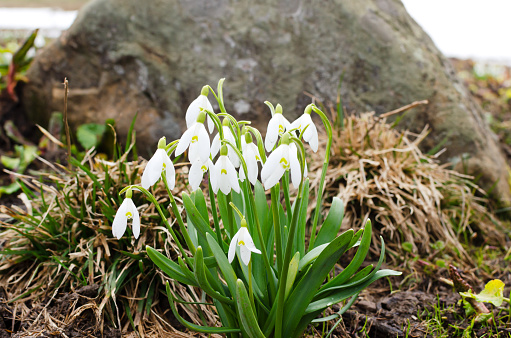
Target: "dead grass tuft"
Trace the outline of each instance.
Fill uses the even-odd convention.
[[[120,329],[124,338],[129,331],[132,337],[189,337],[198,335],[189,333],[174,319],[165,296],[160,291],[165,281],[169,280],[176,294],[186,302],[201,302],[202,293],[198,290],[189,290],[168,278],[156,268],[145,252],[146,245],[162,249],[163,253],[177,262],[177,247],[153,206],[135,192],[133,199],[142,217],[140,237],[136,242],[128,231],[120,241],[111,236],[111,222],[122,199],[117,193],[129,183],[139,182],[138,175],[145,165],[145,161],[121,162],[104,162],[90,155],[82,163],[83,167],[74,167],[72,173],[62,166],[56,166],[53,173],[43,173],[39,179],[28,176],[17,175],[25,186],[38,193],[23,199],[25,206],[1,207],[1,226],[0,239],[2,254],[0,260],[0,284],[3,288],[4,296],[0,295],[19,337],[30,336],[37,333],[72,335],[72,331],[83,337],[95,337],[100,333],[107,337],[117,337],[112,328]],[[201,318],[192,306],[179,304],[182,314],[192,322],[201,325],[214,325],[219,323],[215,312],[209,309],[207,318]],[[161,205],[168,206],[169,202],[164,186],[160,184],[153,188],[153,193]],[[84,298],[79,292],[85,286],[96,285],[96,293]],[[186,188],[182,183],[174,191],[181,191]],[[170,221],[176,219],[167,208]],[[178,176],[187,168],[177,168]]]
[[[428,134],[427,126],[419,135],[407,131],[397,132],[384,118],[380,118],[371,113],[366,113],[358,116],[351,115],[344,119],[344,131],[334,130],[331,159],[325,184],[326,190],[326,201],[335,196],[342,199],[346,207],[343,228],[358,228],[362,226],[362,221],[369,217],[376,225],[375,237],[383,236],[394,259],[403,255],[403,243],[408,242],[415,254],[426,255],[431,254],[444,244],[447,252],[456,256],[467,262],[472,261],[462,244],[474,241],[503,244],[500,222],[487,211],[485,193],[471,180],[473,178],[448,169],[447,165],[439,165],[434,156],[425,155],[419,148],[419,144]],[[324,153],[312,154],[311,179],[313,186],[317,186],[321,172],[321,163]],[[325,139],[320,142],[327,143]]]

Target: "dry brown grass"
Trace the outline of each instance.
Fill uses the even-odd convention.
[[[126,178],[143,169],[146,161],[127,162],[125,171],[121,171],[118,162],[106,164],[90,155],[84,163],[88,163],[100,186],[110,186],[106,191],[98,190],[90,174],[75,166],[72,173],[62,166],[53,167],[56,172],[43,175],[38,179],[28,176],[17,175],[33,191],[44,191],[44,202],[40,195],[26,202],[25,208],[1,206],[2,228],[0,234],[1,250],[17,250],[20,254],[3,255],[0,259],[0,285],[3,292],[0,296],[5,310],[13,319],[12,326],[24,325],[15,337],[25,337],[42,334],[69,334],[70,330],[77,330],[83,336],[95,336],[101,332],[106,333],[114,325],[122,330],[124,337],[189,337],[198,335],[185,332],[182,326],[174,320],[165,295],[158,292],[166,281],[170,281],[174,292],[187,302],[199,302],[202,295],[200,290],[186,287],[169,279],[154,266],[145,253],[145,246],[150,245],[177,261],[177,247],[166,228],[161,222],[154,206],[135,194],[134,201],[138,207],[142,220],[140,238],[136,241],[127,234],[119,241],[111,235],[111,228],[104,214],[104,204],[108,198],[116,210],[120,201],[113,198],[126,184]],[[183,315],[195,324],[205,325],[194,306],[177,304]],[[81,296],[82,283],[75,277],[83,274],[88,285],[97,285],[100,291],[90,297]],[[24,260],[24,251],[37,252],[41,255],[45,250],[64,264],[59,264],[50,257],[37,260]],[[167,205],[169,200],[162,183],[153,188],[153,194],[162,205]],[[140,301],[148,296],[149,285],[155,284],[156,290],[151,300],[149,314],[145,308],[140,309]],[[205,319],[207,324],[214,326],[220,324],[216,315],[210,308]],[[116,282],[124,271],[129,271],[131,279],[122,286]],[[64,235],[63,242],[50,234],[49,226],[58,226],[57,232]],[[120,250],[139,255],[142,266],[139,271],[139,260],[120,254]],[[177,199],[186,186],[182,183],[176,187]],[[128,307],[138,333],[133,332],[133,327],[127,314]],[[78,217],[70,210],[79,211],[84,207],[84,217]],[[36,248],[30,238],[36,238],[43,250]],[[182,176],[183,167],[178,167],[177,174]]]
[[[419,149],[419,144],[428,134],[427,126],[419,135],[406,131],[399,132],[386,122],[386,118],[380,118],[371,113],[351,115],[344,120],[344,131],[334,131],[331,159],[327,172],[326,191],[326,202],[335,196],[342,199],[346,208],[343,228],[358,228],[362,226],[362,221],[369,217],[376,225],[375,237],[382,235],[386,241],[393,258],[403,256],[402,243],[407,242],[411,244],[415,253],[423,256],[434,253],[431,244],[441,241],[445,243],[447,252],[467,262],[472,261],[461,243],[474,241],[502,244],[501,223],[488,212],[484,192],[472,182],[472,178],[449,169],[447,165],[439,165],[434,156],[428,156]],[[311,176],[312,186],[317,187],[320,176],[321,164],[324,153],[312,154]],[[322,144],[327,142],[323,137]]]

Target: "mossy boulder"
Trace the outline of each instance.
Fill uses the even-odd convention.
[[[442,141],[447,149],[441,159],[461,163],[464,156],[468,174],[482,175],[482,182],[487,189],[496,182],[496,191],[501,199],[510,200],[507,165],[494,137],[481,117],[481,111],[455,76],[449,61],[441,54],[427,35],[407,13],[399,0],[361,0],[355,1],[327,0],[245,1],[223,0],[200,1],[156,0],[145,2],[134,0],[96,0],[83,7],[72,27],[38,56],[27,75],[30,82],[24,89],[25,106],[32,116],[42,123],[49,119],[51,112],[63,108],[63,80],[66,76],[70,82],[69,119],[74,126],[87,122],[104,122],[108,117],[116,120],[119,133],[125,135],[135,113],[140,113],[136,127],[139,145],[144,150],[151,153],[162,134],[169,139],[178,138],[184,127],[184,115],[187,106],[199,93],[204,84],[215,86],[219,78],[226,77],[224,90],[228,110],[244,119],[267,121],[270,111],[261,103],[266,100],[283,105],[285,114],[290,118],[296,117],[311,100],[305,93],[310,93],[324,102],[335,101],[341,73],[345,73],[341,94],[348,110],[386,112],[417,100],[429,100],[430,104],[411,110],[401,123],[402,127],[420,131],[428,123],[433,131],[424,145],[431,149]]]

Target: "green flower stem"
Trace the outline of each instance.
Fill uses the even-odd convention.
[[[131,188],[135,188],[142,192],[155,206],[162,220],[166,226],[172,237],[174,241],[177,245],[182,257],[184,257],[188,265],[193,269],[193,263],[186,253],[179,240],[173,229],[168,221],[161,208],[161,207],[153,195],[148,191],[142,187],[137,185],[130,185],[121,190],[120,194],[124,193],[127,189]]]
[[[211,206],[215,230],[217,237],[217,241],[219,245],[223,248],[222,240],[222,236],[219,222],[218,217],[216,206],[216,202],[215,195],[213,191],[211,183],[210,178],[208,178],[208,187]]]
[[[250,184],[248,180],[248,172],[246,163],[241,153],[231,142],[227,140],[223,140],[222,142],[230,146],[237,154],[240,160],[243,169],[245,173],[246,190],[245,195],[249,196],[250,209],[253,211],[253,215],[255,220],[257,232],[261,245],[261,249],[269,283],[270,285],[270,298],[273,300],[276,294],[275,286],[273,280],[273,275],[268,257],[264,240],[256,207],[255,198],[252,189],[250,189]],[[258,138],[261,138],[260,133]]]
[[[284,176],[283,177],[283,191],[286,205],[287,217],[288,224],[292,223],[291,222],[292,213],[290,199],[289,186],[290,182],[289,171],[286,171]]]
[[[292,216],[292,220],[290,225],[288,239],[287,241],[284,259],[278,285],[278,294],[277,309],[275,327],[275,338],[282,338],[282,331],[283,317],[285,297],[285,290],[287,282],[287,278],[289,269],[289,265],[291,258],[291,253],[294,239],[297,227],[298,217],[300,213],[301,202],[303,194],[303,178],[301,182],[299,188],[298,195],[295,202],[295,209]]]
[[[281,272],[279,276],[277,309],[275,327],[275,338],[282,338],[282,326],[285,298],[285,291],[287,283],[287,279],[291,257],[293,245],[297,228],[298,219],[300,214],[301,202],[303,195],[303,164],[301,164],[302,176],[301,178],[297,197],[295,201],[295,208],[293,211],[291,222],[289,226],[289,232],[286,245],[284,258]],[[292,137],[293,142],[295,142],[300,150],[301,157],[301,161],[305,161],[305,150],[302,142],[294,137]]]
[[[177,221],[183,236],[188,247],[192,255],[195,255],[195,251],[196,251],[195,247],[188,233],[187,229],[184,224],[183,220],[177,206],[177,204],[168,186],[165,172],[162,172],[162,178],[170,200],[172,209]]]
[[[280,203],[280,183],[278,183],[273,187],[271,189],[271,202],[272,206],[273,218],[275,237],[276,246],[277,266],[277,270],[279,277],[281,273],[282,261],[282,244],[280,223],[280,219],[278,207]]]
[[[328,135],[328,140],[326,148],[325,157],[322,169],[322,173],[318,190],[317,194],[317,198],[312,230],[310,239],[309,248],[314,247],[316,237],[316,233],[319,216],[321,212],[322,200],[323,193],[326,174],[329,162],[332,140],[332,128],[330,123],[328,119],[324,113],[314,105],[312,107],[313,111],[317,113],[320,116],[325,127]]]
[[[233,211],[233,209],[229,207],[232,201],[231,194],[233,193],[230,193],[226,195],[228,218],[227,227],[229,231],[229,241],[234,236],[236,232],[234,228],[235,221]]]
[[[268,257],[266,249],[266,244],[264,241],[256,207],[255,200],[253,193],[246,193],[250,196],[249,201],[250,210],[252,210],[255,221],[257,234],[261,245],[261,251],[267,275],[268,281],[269,286],[270,284],[270,299],[273,301],[276,295],[276,290],[271,267]],[[248,179],[246,179],[246,189],[250,192],[252,192]]]
[[[208,85],[208,87],[215,97],[218,103],[219,103],[219,107],[221,111],[221,112],[226,113],[225,107],[223,101],[223,91],[222,89],[223,83],[225,80],[225,78],[223,78],[219,80],[217,88],[218,92],[218,97],[217,95],[211,86]]]
[[[175,140],[169,143],[165,148],[166,151],[169,156],[170,156],[170,154],[174,151],[177,146],[178,141],[179,143],[179,138],[178,140]]]
[[[249,291],[249,295],[252,306],[254,309],[254,313],[255,311],[255,305],[253,296],[252,277],[252,260],[250,259],[248,266],[248,275],[249,281],[248,280]]]

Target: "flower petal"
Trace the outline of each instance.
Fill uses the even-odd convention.
[[[240,190],[237,172],[233,164],[228,160],[227,160],[225,164],[226,165],[227,175],[229,182],[230,187],[235,191],[240,194]]]
[[[218,153],[220,149],[220,137],[219,133],[217,133],[214,138],[211,147],[211,157],[214,158]]]
[[[217,194],[219,189],[219,183],[220,179],[219,176],[220,170],[219,168],[220,164],[218,159],[217,162],[217,163],[209,168],[210,173],[210,177],[212,188],[215,194]]]
[[[265,162],[261,171],[261,178],[262,182],[266,181],[267,178],[276,170],[279,165],[280,160],[281,160],[283,148],[282,145],[281,145],[271,153],[267,159],[267,161]]]
[[[187,128],[190,128],[197,120],[197,118],[200,112],[200,109],[202,98],[200,97],[204,95],[199,95],[189,106],[187,109],[185,117],[186,121]]]
[[[204,172],[202,168],[202,166],[206,166],[208,164],[203,164],[203,162],[198,157],[192,164],[189,173],[188,177],[189,183],[192,189],[192,191],[198,190],[202,181]]]
[[[128,200],[132,200],[128,198],[125,198],[124,200],[117,211],[112,224],[112,232],[114,236],[118,239],[120,239],[123,235],[126,229],[127,225],[127,221],[128,217],[127,218],[126,214],[129,210],[129,204]]]
[[[206,162],[209,157],[210,153],[210,142],[209,135],[205,128],[203,124],[200,124],[200,125],[197,130],[199,153],[200,158],[203,163]]]
[[[164,160],[163,162],[165,165],[165,174],[167,182],[167,184],[170,190],[173,190],[175,186],[176,179],[175,174],[175,169],[173,163],[167,155],[165,152],[164,156]]]
[[[192,126],[186,130],[180,139],[177,147],[175,151],[175,156],[179,156],[180,155],[187,149],[194,135],[194,126]]]
[[[278,139],[279,126],[279,122],[276,116],[282,114],[275,114],[270,120],[268,124],[267,129],[265,140],[265,147],[268,152],[270,152],[273,148]]]
[[[269,177],[267,177],[265,181],[262,182],[264,186],[265,189],[269,189],[276,185],[280,180],[285,172],[285,170],[282,166],[278,165],[274,170]]]
[[[133,200],[129,199],[131,201],[132,207],[132,212],[133,216],[132,221],[132,231],[135,238],[136,239],[138,239],[140,234],[140,218],[139,213],[136,207],[132,201]]]
[[[255,247],[255,245],[251,236],[247,228],[247,230],[244,235],[243,239],[246,247],[251,251],[255,253],[261,254],[261,251]]]
[[[247,267],[250,262],[251,255],[251,251],[244,245],[240,245],[240,254],[242,262],[243,262]]]
[[[239,235],[240,232],[238,231],[233,237],[231,241],[229,246],[228,257],[229,263],[233,263],[232,262],[234,259],[237,242]]]
[[[298,159],[297,148],[296,144],[292,143],[289,146],[289,158],[291,175],[291,179],[292,183],[295,188],[298,188],[301,181],[302,175],[302,173],[300,169],[300,163]]]
[[[151,186],[155,184],[157,180],[161,177],[161,173],[163,168],[164,159],[167,155],[164,149],[158,149],[154,154],[147,164],[142,175],[141,184],[144,189],[148,189]]]

